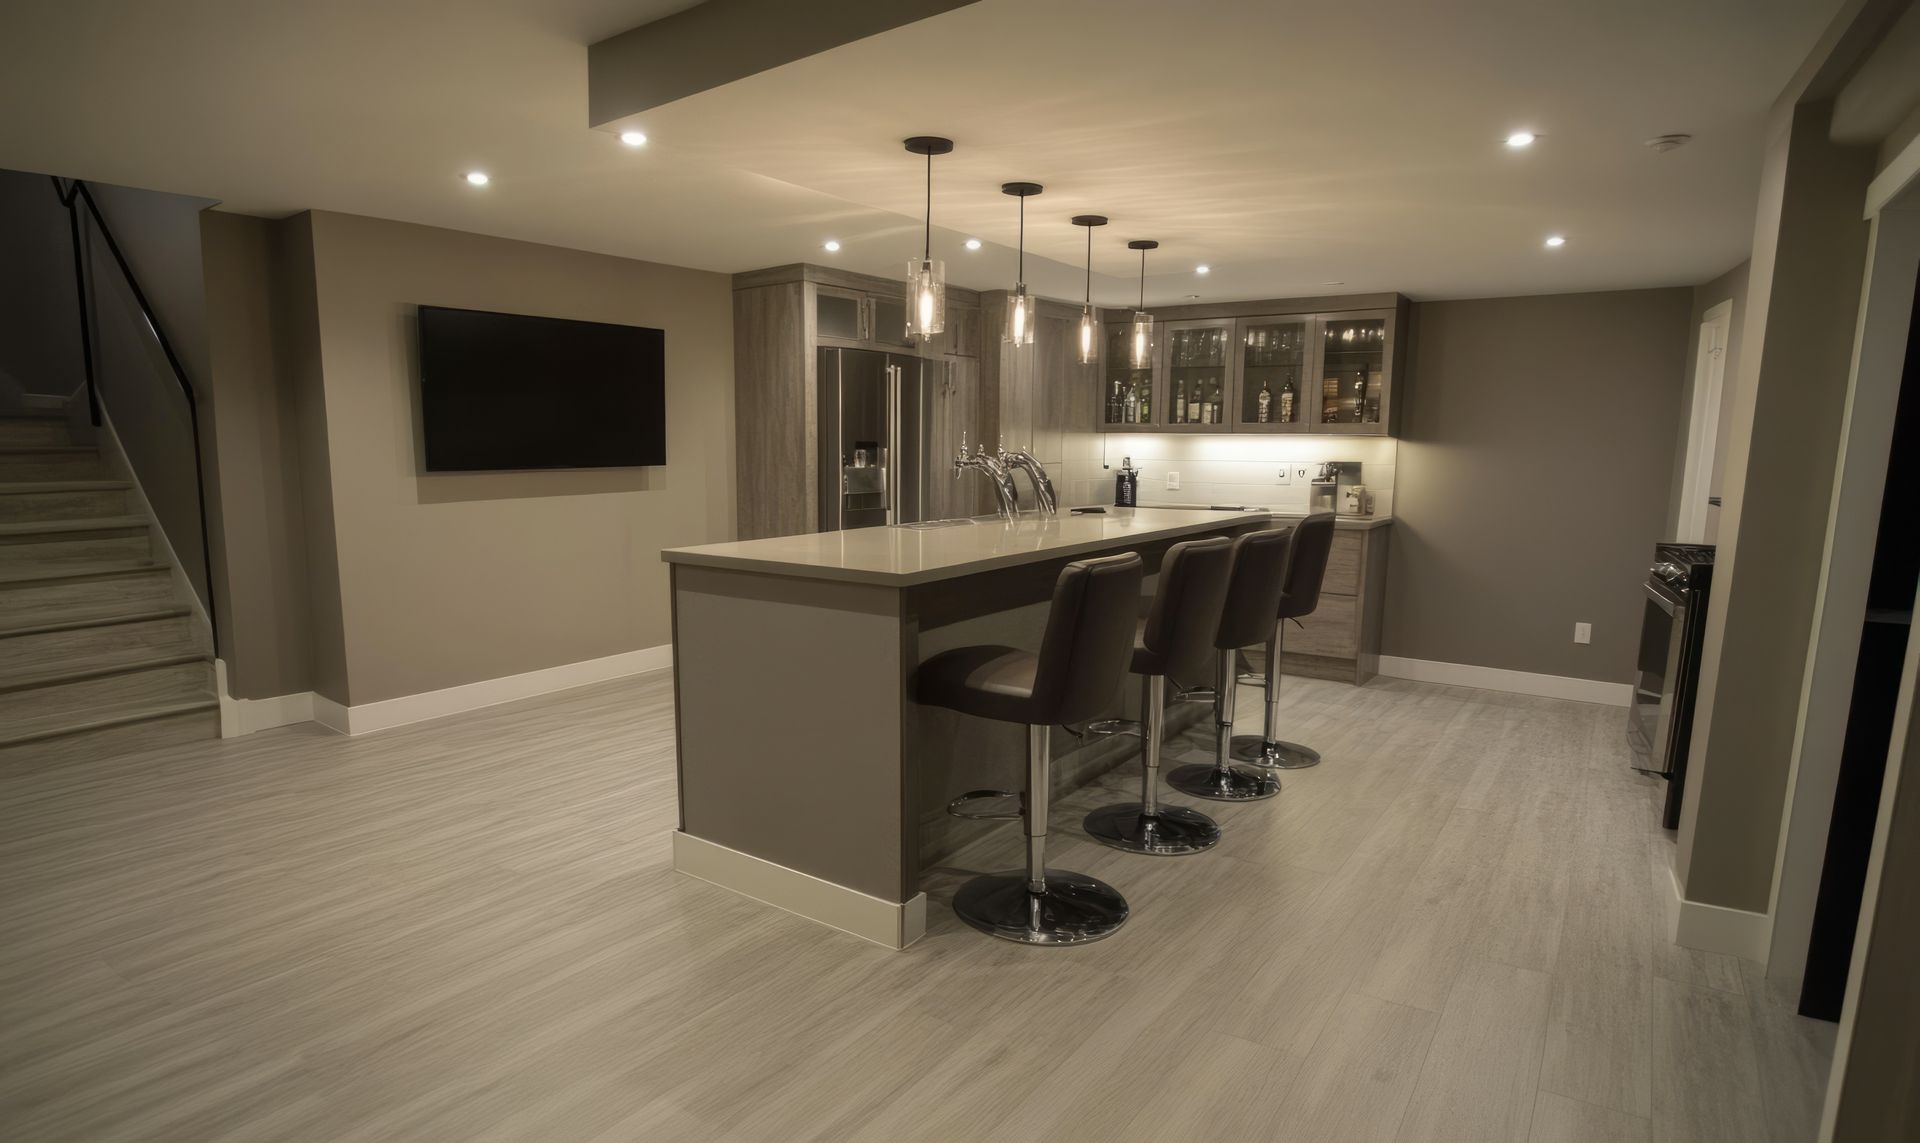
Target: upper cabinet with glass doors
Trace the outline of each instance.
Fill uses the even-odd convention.
[[[1160,322],[1150,370],[1131,366],[1126,324],[1109,324],[1102,364],[1102,431],[1293,433],[1388,436],[1395,432],[1395,402],[1402,366],[1397,340],[1408,303],[1395,297],[1391,308],[1327,312],[1284,312],[1292,303],[1228,303],[1218,307],[1237,316],[1210,317],[1202,306],[1183,307],[1172,320]],[[1238,316],[1269,304],[1281,312],[1270,316]]]

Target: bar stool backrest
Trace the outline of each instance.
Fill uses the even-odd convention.
[[[1263,643],[1271,638],[1286,577],[1286,571],[1295,529],[1285,528],[1243,534],[1234,541],[1232,566],[1227,594],[1215,640],[1215,648],[1222,650],[1232,650]]]
[[[1233,542],[1227,537],[1220,536],[1174,544],[1161,561],[1154,597],[1142,636],[1142,645],[1158,660],[1164,674],[1178,678],[1193,678],[1207,663],[1227,593],[1233,555]]]
[[[1071,563],[1063,569],[1057,581],[1035,671],[1029,723],[1039,725],[1078,723],[1094,718],[1111,704],[1130,662],[1144,567],[1138,553],[1127,553]]]
[[[1293,551],[1285,579],[1284,593],[1279,603],[1278,615],[1280,619],[1303,617],[1315,612],[1328,563],[1336,516],[1332,513],[1321,512],[1309,515],[1294,528]]]

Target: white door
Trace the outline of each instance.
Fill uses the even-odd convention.
[[[1726,352],[1731,323],[1732,302],[1730,298],[1708,310],[1701,325],[1689,425],[1688,445],[1679,515],[1677,540],[1689,543],[1711,542],[1717,529],[1717,506],[1710,504],[1720,426]]]

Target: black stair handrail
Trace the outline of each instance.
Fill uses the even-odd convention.
[[[217,657],[220,648],[215,603],[200,425],[196,390],[128,261],[84,180],[51,177],[57,196],[68,213],[73,252],[84,369],[90,421],[94,427],[102,426],[91,331],[87,264],[82,237],[80,205],[84,204],[134,299],[149,330],[160,347],[187,405],[192,440],[196,496],[199,517],[209,633]]]

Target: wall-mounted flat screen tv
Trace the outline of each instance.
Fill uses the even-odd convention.
[[[665,464],[664,335],[661,329],[437,307],[418,307],[420,387],[426,470],[432,472],[657,466]]]

